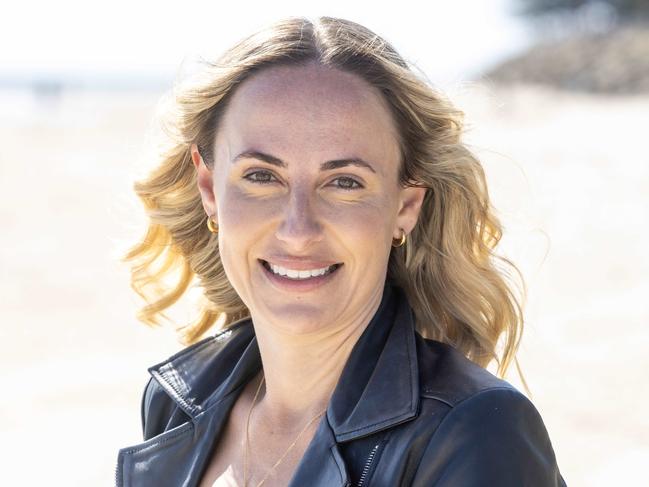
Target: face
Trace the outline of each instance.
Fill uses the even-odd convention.
[[[198,183],[205,210],[219,225],[219,249],[226,274],[237,292],[250,311],[255,326],[274,326],[292,333],[307,333],[370,319],[379,304],[385,280],[392,239],[411,231],[415,225],[425,190],[421,188],[402,188],[398,182],[399,153],[396,129],[388,108],[380,93],[356,75],[312,64],[298,67],[272,67],[261,71],[241,84],[231,99],[215,139],[215,158],[213,170],[206,168],[196,147],[192,145],[192,157],[198,172]]]

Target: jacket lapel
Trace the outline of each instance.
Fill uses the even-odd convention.
[[[321,421],[290,482],[289,487],[319,486],[336,487],[342,487],[351,485],[348,473],[333,432],[325,415]]]
[[[147,369],[153,377],[184,412],[191,417],[195,417],[223,399],[257,373],[262,365],[251,319],[245,319],[234,324],[226,330],[214,336],[205,339],[197,343],[166,360]]]
[[[198,485],[204,467],[212,450],[212,443],[224,427],[227,415],[222,413],[229,411],[237,397],[233,395],[224,400],[219,414],[202,415],[152,438],[147,441],[133,447],[121,449],[118,458],[117,485],[127,487],[142,487],[154,485],[158,487],[174,486],[191,487]]]
[[[333,394],[327,413],[337,441],[344,442],[375,433],[416,417],[419,405],[419,379],[416,352],[414,322],[412,311],[402,290],[387,283],[379,309],[352,351]]]

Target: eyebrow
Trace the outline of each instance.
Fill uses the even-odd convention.
[[[369,169],[371,172],[376,173],[376,172],[372,165],[360,158],[346,158],[342,159],[332,160],[324,162],[320,166],[321,171],[331,170],[352,165]],[[268,154],[252,150],[254,151],[245,151],[235,157],[232,162],[233,164],[242,159],[257,159],[272,165],[284,168],[288,166],[285,162],[278,158]]]

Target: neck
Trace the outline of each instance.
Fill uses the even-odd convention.
[[[379,307],[381,299],[380,291],[363,311],[348,322],[320,328],[316,331],[303,334],[287,333],[270,323],[254,319],[256,335],[262,360],[265,384],[260,393],[258,409],[260,414],[274,424],[291,426],[302,423],[304,418],[314,416],[326,408],[351,351]]]

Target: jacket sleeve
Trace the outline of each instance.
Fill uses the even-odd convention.
[[[565,483],[559,472],[554,452],[544,424],[534,405],[521,393],[514,389],[503,388],[483,391],[463,401],[450,410],[428,443],[412,483],[413,487],[449,487],[453,486],[474,487],[498,486],[503,487],[565,487]]]

